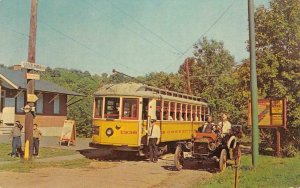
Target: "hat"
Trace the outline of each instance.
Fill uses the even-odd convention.
[[[151,119],[150,122],[152,122],[152,123],[157,121],[155,120],[157,119]]]

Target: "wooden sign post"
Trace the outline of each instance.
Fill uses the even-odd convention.
[[[61,146],[62,142],[66,142],[69,147],[70,143],[73,145],[75,145],[76,137],[76,132],[75,121],[73,120],[65,120],[64,123],[62,130],[62,132],[59,143]]]

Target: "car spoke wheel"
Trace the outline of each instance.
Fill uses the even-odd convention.
[[[184,157],[183,152],[181,146],[177,146],[176,149],[174,157],[174,162],[177,170],[180,171],[183,167]]]
[[[226,169],[227,154],[227,153],[225,149],[222,149],[220,156],[219,165],[219,169],[221,172]]]

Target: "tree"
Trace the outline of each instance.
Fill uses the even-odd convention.
[[[299,104],[300,100],[300,0],[272,0],[270,3],[270,8],[262,7],[258,8],[255,13],[256,28],[256,46],[258,81],[259,93],[261,97],[273,96],[280,97],[287,97],[288,101],[288,130],[290,131],[284,133],[284,145],[293,142],[299,149],[300,144],[299,140],[293,139],[300,136],[300,108]]]
[[[237,81],[233,79],[232,74],[234,65],[235,65],[233,56],[224,47],[223,43],[213,40],[209,40],[206,38],[202,38],[194,47],[195,51],[194,56],[190,58],[191,60],[189,66],[191,86],[193,94],[207,99],[210,105],[212,111],[215,116],[225,111],[230,113],[232,115],[231,119],[237,123],[238,115],[236,115],[236,108],[233,103],[234,99],[235,86],[237,83]],[[185,75],[187,71],[184,64],[180,66],[179,71],[180,74]]]

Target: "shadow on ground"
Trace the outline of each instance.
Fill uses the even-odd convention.
[[[89,159],[91,159],[101,161],[115,161],[113,162],[120,161],[142,161],[147,159],[144,157],[137,156],[137,153],[135,152],[130,152],[114,151],[107,149],[84,149],[82,150],[76,150],[82,155]]]
[[[191,160],[186,160],[185,162],[184,160],[183,170],[191,170],[206,171],[211,173],[215,173],[218,172],[218,163],[214,161],[210,160],[199,162],[201,161]],[[171,165],[169,166],[162,166],[165,170],[174,171],[178,171],[175,166],[176,165]]]

